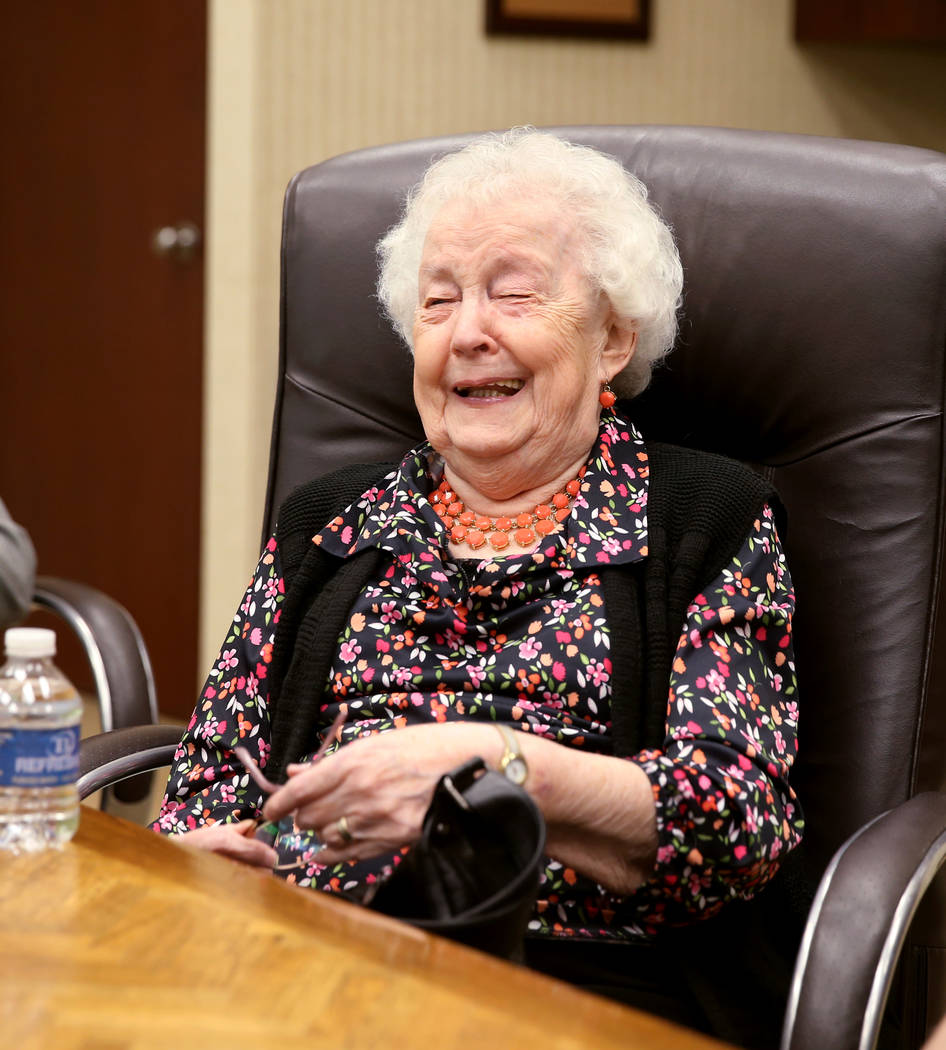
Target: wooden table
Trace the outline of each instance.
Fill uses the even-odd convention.
[[[623,1050],[709,1050],[722,1044],[324,895],[296,888],[223,858],[182,847],[117,818],[83,807],[79,834],[62,852],[0,857],[0,1037],[4,1047],[80,1050],[309,1047],[447,1050],[619,1047]]]

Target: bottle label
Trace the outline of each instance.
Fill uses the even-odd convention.
[[[30,729],[6,727],[0,730],[0,787],[42,788],[67,786],[77,782],[79,767],[79,727],[75,725],[56,728]]]

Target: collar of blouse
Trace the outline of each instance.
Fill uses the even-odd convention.
[[[502,561],[563,553],[572,568],[637,561],[647,555],[648,458],[642,437],[633,426],[610,413],[605,413],[577,496],[572,501],[571,512],[560,531],[540,540],[534,551],[510,555]],[[449,549],[447,529],[428,499],[443,479],[443,460],[425,443],[407,454],[399,467],[356,501],[312,539],[328,552],[344,558],[371,547],[381,547],[402,558],[407,551],[426,562],[437,555],[432,548]],[[468,555],[488,562],[498,558],[498,553],[484,548]]]

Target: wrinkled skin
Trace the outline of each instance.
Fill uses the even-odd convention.
[[[584,462],[597,435],[600,389],[631,360],[636,334],[617,324],[607,299],[590,286],[579,265],[579,236],[556,203],[520,200],[485,213],[463,205],[449,206],[431,224],[420,269],[419,301],[414,328],[414,397],[429,441],[444,458],[449,479],[467,505],[485,514],[528,509],[573,477]],[[510,379],[522,385],[505,396],[495,396]]]

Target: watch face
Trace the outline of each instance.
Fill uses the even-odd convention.
[[[505,766],[504,772],[511,781],[519,785],[523,784],[527,776],[527,767],[525,761],[519,757],[512,757]]]

